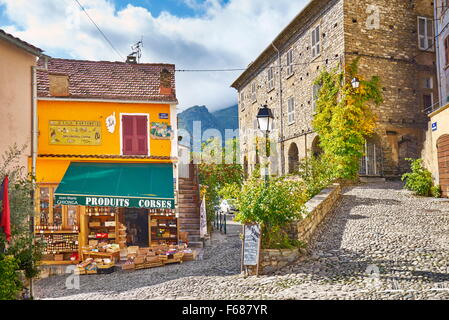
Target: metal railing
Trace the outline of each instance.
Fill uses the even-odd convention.
[[[214,229],[221,232],[225,234],[227,233],[227,214],[220,211],[216,211],[215,214],[214,225]]]

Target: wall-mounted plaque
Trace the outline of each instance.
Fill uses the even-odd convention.
[[[93,145],[101,145],[101,123],[98,121],[89,121],[67,120],[51,120],[49,123],[49,143],[53,145],[82,145],[86,146]]]
[[[150,134],[152,139],[163,140],[170,140],[172,136],[173,131],[171,126],[166,123],[160,122],[153,122],[151,123]]]

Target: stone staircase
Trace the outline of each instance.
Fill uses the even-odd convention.
[[[199,185],[196,172],[197,168],[193,165],[190,165],[190,178],[179,178],[178,207],[179,216],[178,220],[180,231],[184,232],[188,232],[189,247],[203,247],[203,242],[200,237],[200,202]]]

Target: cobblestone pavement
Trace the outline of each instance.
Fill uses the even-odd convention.
[[[103,276],[98,275],[82,276],[80,290],[65,290],[65,277],[54,277],[38,281],[35,294],[40,298],[85,299],[444,299],[449,300],[449,202],[437,199],[416,197],[401,189],[402,184],[398,182],[387,182],[344,188],[340,204],[323,222],[308,249],[311,253],[304,260],[286,267],[273,275],[267,276],[243,278],[240,274],[240,252],[241,244],[238,234],[241,226],[231,224],[229,237],[216,236],[213,244],[205,249],[202,260],[161,268],[137,271],[129,273],[121,272]]]

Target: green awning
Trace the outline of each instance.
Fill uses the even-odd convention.
[[[57,204],[68,205],[95,206],[118,207],[149,208],[174,209],[174,188],[173,169],[172,164],[128,164],[106,163],[81,163],[75,162],[70,164],[61,182],[55,192],[55,200]]]

